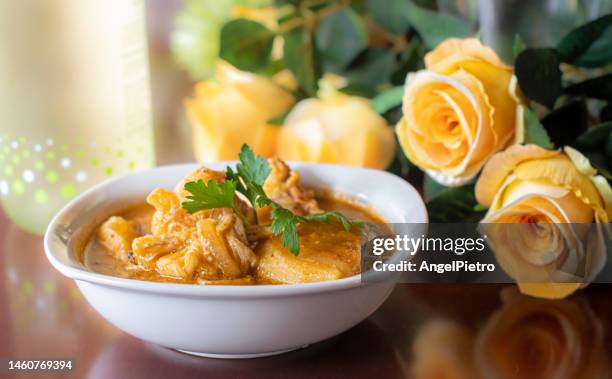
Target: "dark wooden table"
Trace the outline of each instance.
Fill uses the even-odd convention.
[[[321,378],[410,378],[421,369],[431,373],[419,378],[477,378],[476,374],[461,375],[461,370],[473,370],[472,359],[482,353],[479,349],[495,350],[506,345],[510,347],[504,362],[511,366],[516,378],[533,376],[520,376],[531,367],[541,367],[542,363],[560,361],[554,368],[569,366],[573,374],[562,377],[584,379],[586,367],[597,365],[597,379],[608,377],[607,358],[612,350],[609,329],[612,324],[612,286],[593,286],[562,302],[546,302],[523,299],[523,305],[501,307],[500,291],[512,291],[514,286],[482,285],[399,285],[385,304],[371,317],[351,330],[328,341],[276,357],[246,360],[219,360],[194,357],[142,342],[121,332],[107,322],[89,306],[74,284],[55,271],[44,256],[41,238],[18,230],[4,215],[0,214],[0,358],[69,358],[74,360],[74,370],[68,374],[23,374],[14,377],[133,378],[284,378],[288,377]],[[513,338],[493,340],[483,346],[477,344],[485,330],[505,327],[498,319],[513,312],[525,312],[527,321],[514,326],[509,335],[527,341],[549,334],[556,336],[551,345],[562,349],[548,349],[547,342],[519,347],[521,354],[512,354]],[[569,304],[569,323],[560,324],[552,316],[533,323],[529,315],[535,309],[561,309],[561,316]],[[595,363],[591,362],[591,356],[605,357]]]

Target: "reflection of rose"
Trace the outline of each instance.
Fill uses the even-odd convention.
[[[503,64],[494,51],[473,39],[448,39],[424,57],[427,69],[408,76],[403,103],[403,117],[395,128],[402,148],[411,161],[427,171],[435,179],[447,185],[460,185],[475,175],[491,155],[511,142],[520,119],[516,117],[519,100],[515,93],[516,84],[512,68]]]
[[[563,152],[547,150],[534,145],[515,145],[489,159],[476,185],[476,197],[480,203],[490,207],[488,214],[482,222],[483,228],[502,268],[517,281],[522,292],[535,296],[551,298],[562,298],[593,279],[603,266],[606,258],[602,229],[606,227],[612,213],[612,190],[605,179],[598,176],[585,157],[567,146]]]
[[[387,124],[385,120],[373,110],[368,100],[360,97],[344,95],[339,93],[332,93],[317,99],[311,98],[303,100],[297,104],[287,117],[280,133],[278,144],[278,156],[283,159],[301,161],[342,164],[383,169],[389,165],[394,156],[395,146],[393,131]]]
[[[513,288],[505,288],[502,292],[503,306],[489,320],[478,336],[476,344],[476,363],[483,377],[494,379],[519,378],[594,379],[604,378],[607,367],[603,342],[602,326],[584,302],[568,300],[545,300],[532,298],[521,295]]]
[[[434,320],[421,327],[413,343],[413,363],[411,369],[414,379],[476,379],[473,362],[473,336],[459,324],[454,323],[450,321]]]
[[[247,143],[259,154],[268,157],[274,154],[279,127],[269,124],[268,120],[285,112],[292,106],[294,100],[291,94],[275,84],[272,80],[249,73],[240,71],[225,62],[219,62],[215,79],[197,83],[195,90],[195,98],[185,100],[188,115],[193,127],[193,141],[196,158],[201,162],[205,162],[235,159],[243,143]]]

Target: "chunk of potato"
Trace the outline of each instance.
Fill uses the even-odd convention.
[[[353,275],[360,271],[361,260],[361,232],[357,229],[346,231],[341,224],[337,223],[323,224],[325,223],[309,223],[300,225],[299,229],[301,246],[300,257],[331,265],[341,271],[343,277]]]
[[[113,216],[104,222],[98,230],[97,235],[98,241],[116,258],[124,262],[129,262],[128,254],[131,249],[131,245],[133,240],[138,237],[138,233],[131,223],[126,220],[122,217],[117,216]]]
[[[267,282],[285,284],[292,284],[310,282],[314,282],[338,279],[342,277],[342,272],[337,268],[330,264],[319,262],[314,260],[293,255],[275,239],[269,239],[259,246],[257,250],[259,254],[259,264],[256,271],[256,276],[258,280]]]

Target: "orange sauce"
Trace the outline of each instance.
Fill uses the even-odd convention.
[[[344,230],[340,223],[333,222],[328,224],[324,223],[317,223],[299,224],[298,231],[301,246],[300,257],[307,260],[313,258],[320,262],[333,259],[344,276],[354,275],[359,272],[360,266],[361,233],[358,227],[354,227],[349,231]],[[196,284],[195,280],[179,279],[160,275],[154,270],[144,270],[132,265],[127,265],[114,257],[96,238],[96,229],[91,235],[82,253],[83,264],[92,271],[107,275],[148,281],[177,283]],[[361,220],[377,224],[385,223],[383,219],[370,209],[347,197],[325,193],[316,197],[321,208],[327,211],[336,210],[354,220]],[[147,234],[154,208],[145,203],[127,208],[118,215],[137,224],[142,234]],[[244,278],[221,282],[217,284],[269,284],[269,281],[256,280],[254,276],[248,276]],[[269,243],[281,248],[280,236],[269,238]],[[260,245],[253,248],[256,254],[261,254]]]

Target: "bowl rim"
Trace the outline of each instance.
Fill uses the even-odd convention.
[[[251,298],[302,295],[343,290],[364,286],[369,284],[361,281],[361,273],[340,279],[310,283],[284,284],[232,285],[205,285],[181,283],[171,283],[147,281],[137,279],[123,278],[89,271],[84,267],[76,267],[67,265],[59,259],[53,251],[53,232],[64,218],[74,209],[79,207],[91,196],[131,176],[164,170],[183,170],[187,172],[201,166],[217,166],[234,164],[238,161],[222,161],[209,163],[184,163],[158,166],[148,169],[136,171],[107,179],[95,185],[78,195],[69,202],[53,217],[46,230],[43,243],[46,257],[55,268],[64,275],[76,281],[81,281],[133,291],[187,297],[214,297]],[[416,189],[408,182],[398,176],[383,170],[342,165],[304,162],[287,161],[288,165],[293,166],[311,167],[315,169],[329,167],[339,167],[349,170],[360,171],[364,174],[374,172],[378,175],[382,175],[405,187],[409,199],[420,212],[416,217],[423,224],[429,224],[428,214],[423,199]]]

